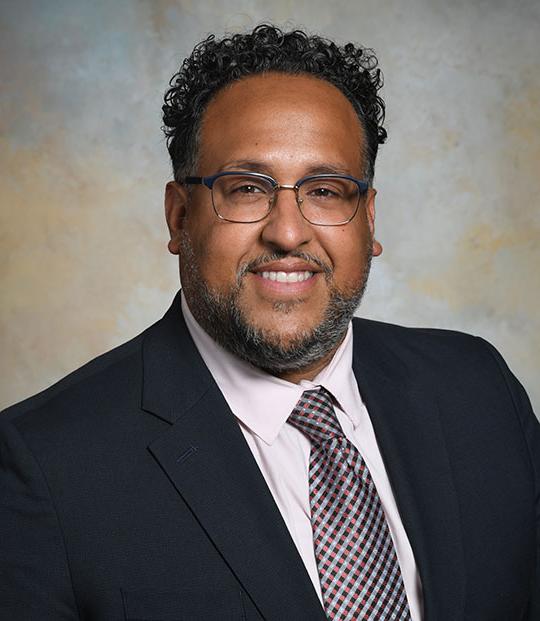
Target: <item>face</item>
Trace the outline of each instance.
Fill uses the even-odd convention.
[[[218,218],[213,210],[210,191],[204,186],[193,186],[189,192],[184,186],[171,182],[166,191],[166,212],[170,235],[169,250],[180,257],[181,282],[190,310],[205,330],[219,342],[256,365],[289,379],[314,376],[326,363],[340,343],[366,283],[371,256],[380,254],[382,248],[374,239],[374,189],[361,199],[359,211],[350,223],[338,226],[315,226],[304,219],[297,205],[294,190],[281,190],[269,215],[262,221],[248,224],[227,222]],[[331,84],[313,77],[268,74],[248,77],[219,92],[204,113],[200,139],[197,175],[204,176],[227,170],[261,172],[272,176],[281,184],[293,184],[305,175],[332,172],[363,178],[363,132],[353,107],[341,92]],[[285,272],[285,283],[282,275],[272,280],[272,272]]]

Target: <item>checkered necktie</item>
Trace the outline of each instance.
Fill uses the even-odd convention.
[[[304,392],[288,421],[310,439],[311,445],[309,476],[311,519],[316,557],[326,613],[330,620],[397,621],[410,621],[410,613],[398,561],[380,499],[367,466],[359,452],[345,437],[334,410],[330,393],[321,387]]]

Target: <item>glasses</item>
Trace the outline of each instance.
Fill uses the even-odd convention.
[[[205,177],[186,176],[184,183],[189,185],[198,184],[206,186],[211,192],[214,211],[220,219],[235,223],[256,223],[267,217],[275,204],[278,191],[283,189],[294,190],[298,207],[303,217],[312,224],[322,226],[337,226],[346,224],[354,218],[358,210],[361,197],[367,193],[369,183],[347,175],[323,174],[303,177],[293,185],[280,184],[272,177],[259,173],[228,171]]]

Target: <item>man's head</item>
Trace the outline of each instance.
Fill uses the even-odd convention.
[[[164,119],[176,180],[167,185],[166,212],[171,237],[169,251],[179,255],[182,286],[189,306],[196,319],[213,338],[240,357],[275,374],[292,379],[311,376],[326,363],[339,344],[365,288],[372,254],[380,254],[382,248],[374,239],[374,191],[371,186],[376,148],[386,135],[380,124],[385,112],[377,93],[381,80],[374,54],[348,45],[343,48],[319,38],[296,31],[284,34],[270,26],[262,26],[250,33],[218,41],[211,37],[198,46],[175,77],[165,98]],[[187,185],[186,176],[211,177],[223,172],[260,173],[275,180],[244,178],[239,185],[203,180],[204,185]],[[304,183],[293,189],[297,182],[313,175],[333,175]],[[262,217],[248,217],[245,213],[262,213]],[[272,192],[272,185],[288,186]],[[345,214],[344,218],[336,217],[336,209]]]
[[[365,139],[363,156],[366,168],[362,176],[372,183],[378,146],[386,141],[387,134],[384,128],[385,104],[377,94],[382,85],[382,76],[374,51],[350,43],[342,47],[319,36],[310,36],[299,30],[284,32],[272,25],[261,25],[248,34],[238,34],[218,40],[212,35],[198,45],[170,81],[171,88],[166,92],[163,112],[164,132],[168,139],[168,147],[176,182],[196,172],[201,125],[206,108],[211,99],[224,87],[244,77],[271,72],[287,73],[293,75],[310,75],[332,83],[349,99],[363,127]]]

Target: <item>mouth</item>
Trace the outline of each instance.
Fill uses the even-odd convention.
[[[271,261],[263,262],[253,267],[250,271],[263,295],[285,299],[291,296],[300,296],[307,295],[323,273],[323,267],[312,261],[296,257],[286,257]]]
[[[267,271],[257,272],[264,279],[276,282],[285,283],[293,283],[304,282],[314,277],[315,272],[307,270],[303,271],[293,271],[289,272],[283,271]]]

